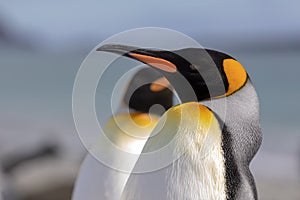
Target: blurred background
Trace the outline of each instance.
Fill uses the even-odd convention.
[[[234,56],[245,66],[257,89],[261,104],[261,120],[264,137],[263,145],[251,165],[257,184],[259,196],[261,200],[300,200],[300,119],[299,115],[300,83],[300,14],[299,10],[300,2],[295,0],[285,1],[273,0],[244,2],[236,0],[223,2],[219,1],[199,1],[193,0],[188,3],[174,0],[160,1],[103,1],[89,0],[83,1],[59,0],[45,1],[32,0],[24,1],[11,0],[0,2],[0,90],[1,94],[0,109],[0,187],[6,200],[67,200],[71,199],[71,192],[81,163],[86,153],[76,133],[72,115],[72,88],[76,73],[86,55],[97,45],[109,36],[128,29],[149,26],[154,26],[174,29],[192,37],[205,47],[221,50]]]

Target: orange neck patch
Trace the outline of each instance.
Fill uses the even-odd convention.
[[[233,59],[225,59],[223,62],[223,68],[227,78],[229,85],[228,90],[225,95],[227,96],[230,95],[238,90],[246,83],[247,79],[247,74],[243,66],[237,61]]]
[[[161,58],[157,58],[152,56],[143,55],[134,53],[129,53],[130,56],[142,62],[147,64],[164,71],[174,73],[177,71],[177,67],[172,63],[171,62]]]
[[[170,85],[169,81],[164,77],[160,78],[154,81],[150,86],[150,90],[154,92],[158,92],[163,90],[169,87]]]

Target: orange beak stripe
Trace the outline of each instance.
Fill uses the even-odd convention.
[[[177,67],[172,63],[169,61],[165,60],[161,58],[157,58],[152,56],[143,55],[134,53],[129,53],[130,56],[140,61],[156,68],[167,72],[175,73],[177,71]]]

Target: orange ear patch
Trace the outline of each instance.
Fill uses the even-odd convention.
[[[246,83],[247,79],[247,74],[243,66],[237,61],[233,59],[225,59],[223,62],[223,66],[229,85],[227,93],[226,91],[226,96],[227,96],[233,93],[238,90]]]
[[[163,77],[161,78],[160,78],[154,81],[150,86],[150,90],[154,92],[158,92],[164,90],[164,89],[169,87],[170,85],[169,81],[165,78]]]
[[[144,55],[133,53],[129,53],[130,56],[138,60],[154,67],[164,71],[173,73],[177,71],[177,67],[172,63],[169,61],[165,60],[161,58],[157,58],[152,56]]]

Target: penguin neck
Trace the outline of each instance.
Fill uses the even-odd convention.
[[[233,152],[236,159],[244,161],[249,164],[255,154],[260,146],[262,137],[261,132],[259,114],[259,104],[257,95],[255,90],[249,78],[247,83],[238,91],[227,97],[223,98],[214,99],[210,101],[201,102],[215,112],[220,119],[219,121],[225,125],[231,136]],[[241,141],[246,142],[241,146]]]
[[[257,193],[253,177],[249,169],[250,162],[256,153],[261,143],[262,138],[259,120],[259,106],[257,94],[249,78],[247,82],[240,90],[225,98],[216,99],[209,101],[203,102],[203,104],[211,108],[218,116],[219,122],[224,124],[222,128],[222,146],[224,154],[226,171],[226,183],[228,199],[257,199]]]

